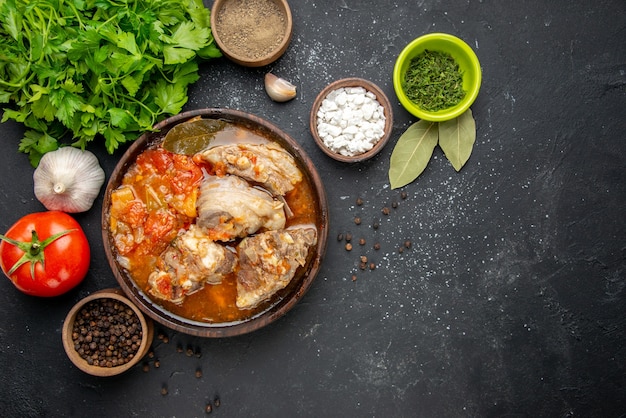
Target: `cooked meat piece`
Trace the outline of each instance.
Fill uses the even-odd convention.
[[[217,146],[196,154],[194,158],[212,164],[216,174],[221,176],[227,173],[236,175],[261,185],[275,195],[284,195],[293,189],[295,185],[302,180],[302,174],[297,166],[293,157],[287,151],[277,144],[272,143],[264,144],[238,144]]]
[[[316,229],[311,228],[300,228],[277,231],[269,231],[243,239],[236,249],[239,257],[239,267],[237,271],[237,298],[236,303],[239,309],[252,309],[260,303],[267,300],[277,292],[286,287],[294,276],[298,267],[306,264],[309,248],[317,243]]]
[[[156,297],[176,303],[181,303],[186,296],[202,288],[206,283],[213,284],[220,283],[224,276],[232,272],[236,265],[237,259],[234,253],[221,245],[210,240],[203,230],[192,225],[190,229],[179,235],[160,256],[157,262],[157,270],[151,273],[148,280],[150,293]]]
[[[207,176],[201,185],[198,201],[198,217],[196,221],[197,225],[208,230],[208,237],[215,241],[228,241],[255,233],[261,229],[272,230],[284,228],[286,220],[285,218],[284,203],[277,201],[268,193],[258,188],[253,187],[244,180],[236,176],[228,176],[223,177]]]

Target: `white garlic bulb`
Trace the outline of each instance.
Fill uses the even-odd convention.
[[[267,73],[265,76],[265,89],[267,93],[274,101],[279,102],[285,102],[290,100],[296,97],[296,86],[286,80],[275,75],[271,73]]]
[[[49,210],[57,210],[69,213],[85,212],[91,208],[105,180],[104,170],[100,166],[97,157],[91,152],[68,146],[45,154],[33,174],[35,197]]]

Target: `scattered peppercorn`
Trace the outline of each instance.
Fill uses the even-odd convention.
[[[97,299],[89,302],[78,312],[73,325],[72,338],[75,350],[91,365],[110,368],[123,365],[132,360],[137,353],[141,344],[142,332],[140,321],[134,311],[123,303],[113,299]]]
[[[367,263],[368,259],[367,260],[367,256],[363,255],[361,256],[360,257],[360,261],[363,263]]]
[[[359,267],[361,270],[365,270],[367,267],[367,263],[361,262],[359,266]]]
[[[353,282],[357,280],[357,277],[354,273],[351,277],[351,279]]]
[[[359,243],[362,246],[366,244],[366,242],[365,238],[360,238]]]
[[[401,197],[401,199],[405,199],[409,196],[408,195],[406,191],[402,191],[400,195]]]
[[[162,396],[164,396],[168,394],[168,390],[167,385],[163,384],[161,388],[161,392],[160,390]]]
[[[199,358],[202,356],[201,350],[199,346],[198,345],[195,349],[195,355],[198,359]]]
[[[405,248],[409,249],[410,247],[411,249],[411,242],[410,240],[406,240],[404,243]]]
[[[399,253],[403,253],[404,249],[403,247],[399,247],[398,250]]]
[[[205,409],[205,413],[209,414],[212,413],[213,408],[211,403],[210,402],[206,404]]]
[[[142,368],[143,372],[149,372],[150,368],[149,364],[146,362],[145,364],[144,362]]]
[[[343,233],[339,233],[337,237],[337,241],[343,241],[344,237]]]
[[[398,202],[394,201],[393,201],[391,205],[394,209],[398,207]]]
[[[183,352],[183,348],[181,344],[179,344],[181,343],[177,344],[176,350],[178,353],[182,353]]]
[[[352,244],[348,242],[345,246],[346,251],[351,251],[352,249]]]
[[[374,270],[376,267],[375,262],[374,264],[373,262],[369,264],[369,266],[370,270]]]
[[[356,200],[357,207],[358,206],[364,205],[363,204],[363,199],[360,197],[359,196]]]
[[[373,225],[372,226],[374,230],[377,230],[378,229],[380,225],[378,221],[374,221]]]
[[[379,250],[381,247],[380,243],[375,243],[373,247],[375,251],[376,250]]]
[[[357,216],[357,217],[354,218],[354,222],[356,225],[360,225],[361,223],[361,218]]]
[[[352,234],[350,233],[346,233],[345,238],[346,241],[349,242],[352,240]]]
[[[158,359],[154,361],[154,366],[155,368],[159,368],[160,366],[160,362]]]
[[[186,350],[186,356],[189,357],[193,356],[194,354],[193,348],[190,346],[188,346]]]
[[[382,210],[383,215],[389,215],[390,211],[391,210],[387,207],[384,207]]]
[[[166,334],[163,338],[163,343],[167,344],[168,342],[169,344],[169,338]]]
[[[148,358],[154,358],[154,351],[150,350],[148,353]]]
[[[215,397],[213,402],[215,406],[215,407],[219,408],[221,404],[220,398],[219,397]]]
[[[197,378],[201,378],[202,376],[202,370],[199,368],[197,368],[195,372],[195,377]]]

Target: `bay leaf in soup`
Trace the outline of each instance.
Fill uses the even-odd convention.
[[[438,138],[438,127],[436,122],[431,122],[420,120],[412,125],[401,135],[396,144],[392,153],[390,161],[389,176],[390,184],[392,189],[398,188],[408,184],[415,180],[425,169],[432,156],[433,151],[437,144]]]
[[[167,132],[163,142],[163,148],[173,153],[189,155],[193,155],[207,148],[214,138],[216,133],[223,129],[226,124],[224,121],[212,119],[205,119],[200,117],[196,117],[175,126]]]
[[[472,152],[476,137],[476,126],[471,110],[468,110],[458,117],[451,120],[439,123],[439,145],[444,152],[446,157],[458,173],[468,160]]]

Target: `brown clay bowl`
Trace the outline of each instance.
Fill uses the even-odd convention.
[[[145,133],[134,142],[123,155],[111,175],[105,191],[102,213],[102,233],[105,251],[110,266],[118,282],[126,294],[146,315],[162,325],[180,332],[196,336],[217,338],[245,334],[266,326],[280,318],[294,307],[311,286],[320,268],[326,249],[328,233],[328,205],[325,190],[320,177],[310,158],[295,140],[279,128],[267,121],[254,115],[235,110],[210,108],[188,111],[169,118],[155,125],[156,132]],[[119,186],[127,169],[147,146],[162,141],[168,130],[176,125],[197,116],[212,119],[218,119],[246,126],[257,131],[285,148],[295,159],[313,191],[317,217],[316,223],[318,240],[316,246],[310,248],[312,252],[308,262],[278,297],[263,311],[247,319],[237,322],[212,323],[193,321],[172,313],[151,298],[145,291],[141,289],[118,262],[108,227],[112,191]]]
[[[389,140],[391,136],[393,125],[393,115],[391,105],[385,93],[375,84],[370,81],[360,78],[345,78],[333,82],[326,86],[318,95],[314,101],[310,115],[310,131],[316,143],[325,154],[334,159],[342,162],[353,163],[365,161],[375,156],[382,150]],[[385,124],[383,137],[376,143],[372,149],[363,153],[352,156],[343,155],[327,147],[319,134],[317,126],[318,116],[318,112],[322,103],[331,92],[338,89],[348,87],[362,87],[375,95],[376,99],[384,109],[385,119]]]
[[[222,18],[222,12],[229,7],[236,7],[241,6],[243,9],[248,7],[248,3],[237,0],[215,0],[211,9],[211,27],[214,38],[219,48],[225,57],[238,64],[247,67],[260,67],[265,66],[275,61],[284,54],[290,43],[292,35],[293,25],[293,20],[290,8],[286,0],[267,0],[274,3],[280,12],[280,18],[284,21],[285,27],[282,39],[271,51],[266,51],[262,54],[251,56],[243,51],[234,44],[229,32],[234,32],[239,34],[256,30],[257,24],[247,28],[242,17],[240,20],[242,27],[225,29]],[[238,12],[241,18],[244,14],[243,10]],[[253,44],[248,41],[248,45]]]
[[[104,377],[118,375],[128,370],[136,365],[147,353],[151,346],[154,334],[154,325],[152,320],[145,318],[144,314],[128,299],[120,289],[105,289],[94,293],[84,298],[74,305],[66,317],[62,330],[62,342],[67,355],[72,363],[77,367],[84,372],[94,376]],[[86,360],[81,357],[74,347],[74,343],[72,337],[74,323],[79,312],[84,307],[90,302],[99,299],[112,299],[122,303],[130,308],[139,319],[142,331],[142,339],[138,350],[134,357],[127,363],[118,366],[110,367],[90,365]]]

